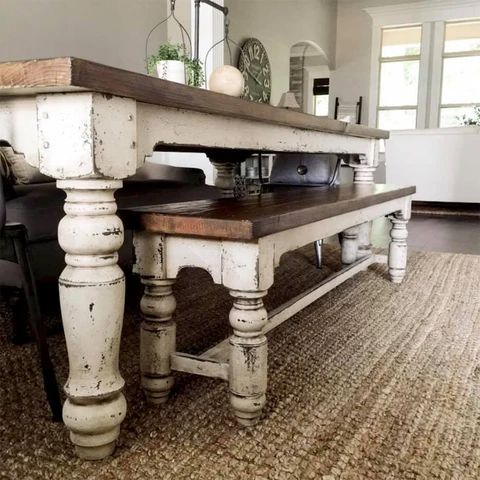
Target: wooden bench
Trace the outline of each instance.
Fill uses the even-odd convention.
[[[140,303],[144,318],[141,328],[141,363],[142,385],[149,403],[164,403],[173,384],[172,370],[220,378],[229,381],[230,401],[239,423],[249,426],[257,421],[264,405],[267,382],[267,332],[357,272],[382,259],[377,254],[357,259],[358,225],[388,214],[393,224],[388,258],[389,274],[393,282],[400,283],[405,276],[407,225],[410,214],[411,195],[415,193],[415,187],[402,188],[384,185],[344,185],[328,189],[302,189],[294,192],[276,193],[241,200],[227,199],[200,201],[130,209],[120,212],[127,226],[135,230],[136,272],[140,275],[146,290]],[[179,271],[188,265],[208,270],[214,282],[229,289],[234,302],[228,318],[234,333],[229,339],[199,356],[192,356],[175,351],[175,323],[173,319],[176,304],[172,289]],[[274,280],[274,270],[283,254],[321,238],[325,238],[342,231],[342,260],[347,267],[326,281],[268,315],[262,301]]]

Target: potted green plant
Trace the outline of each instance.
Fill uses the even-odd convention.
[[[159,78],[180,83],[199,87],[203,85],[204,81],[204,77],[202,65],[199,60],[191,59],[186,53],[184,46],[167,43],[160,46],[157,52],[151,55],[147,58],[147,70],[149,74],[157,74]]]

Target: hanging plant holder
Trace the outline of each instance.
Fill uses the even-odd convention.
[[[149,32],[145,41],[145,64],[147,73],[151,75],[157,73],[159,77],[165,79],[187,84],[193,86],[201,86],[204,82],[203,71],[201,63],[197,60],[192,58],[192,45],[191,38],[187,30],[179,20],[175,13],[175,0],[170,0],[170,13],[166,18],[156,24]],[[160,46],[157,53],[152,55],[148,55],[148,48],[150,39],[153,32],[169,21],[173,21],[179,28],[182,40],[182,44],[176,45],[168,43]]]

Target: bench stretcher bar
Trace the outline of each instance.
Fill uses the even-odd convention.
[[[372,254],[356,261],[340,270],[319,283],[280,306],[270,312],[267,325],[264,329],[265,334],[272,330],[341,284],[361,271],[365,270],[374,263],[386,263],[387,259],[386,255]],[[228,380],[229,339],[225,339],[199,356],[176,352],[171,355],[171,369],[177,371]]]

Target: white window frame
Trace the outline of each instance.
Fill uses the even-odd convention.
[[[420,92],[421,72],[423,39],[423,24],[414,24],[412,25],[406,25],[390,27],[382,27],[380,30],[380,43],[378,59],[378,79],[377,77],[378,86],[376,96],[376,110],[375,127],[378,123],[379,114],[381,111],[398,110],[415,110],[416,114],[416,128],[418,128],[419,114]],[[381,68],[382,64],[392,62],[398,62],[401,61],[419,61],[419,91],[417,97],[417,103],[414,105],[402,105],[385,107],[380,106],[380,92]],[[420,53],[417,55],[408,55],[397,57],[382,57],[382,44],[383,30],[386,29],[417,27],[421,27],[421,34]]]
[[[364,9],[372,18],[371,76],[369,98],[369,111],[368,124],[373,127],[377,126],[380,70],[381,41],[383,28],[399,27],[413,25],[422,25],[422,36],[417,114],[417,129],[430,128],[438,128],[440,112],[443,60],[445,22],[467,20],[480,17],[480,2],[476,0],[425,0],[425,1],[370,8]]]
[[[443,33],[444,37],[442,43],[443,47],[442,54],[442,69],[444,64],[444,60],[450,58],[473,57],[480,57],[480,50],[476,50],[453,52],[445,52],[445,39],[446,27],[448,23],[462,23],[461,19],[460,21],[445,22],[444,24]],[[441,116],[440,116],[442,108],[469,107],[480,106],[480,102],[475,102],[455,104],[446,104],[442,103],[442,99],[440,96],[440,100],[438,118],[439,125],[440,127]],[[441,94],[443,91],[443,76],[442,74],[441,87]],[[462,20],[467,22],[468,20]],[[478,18],[475,20],[480,20]]]

